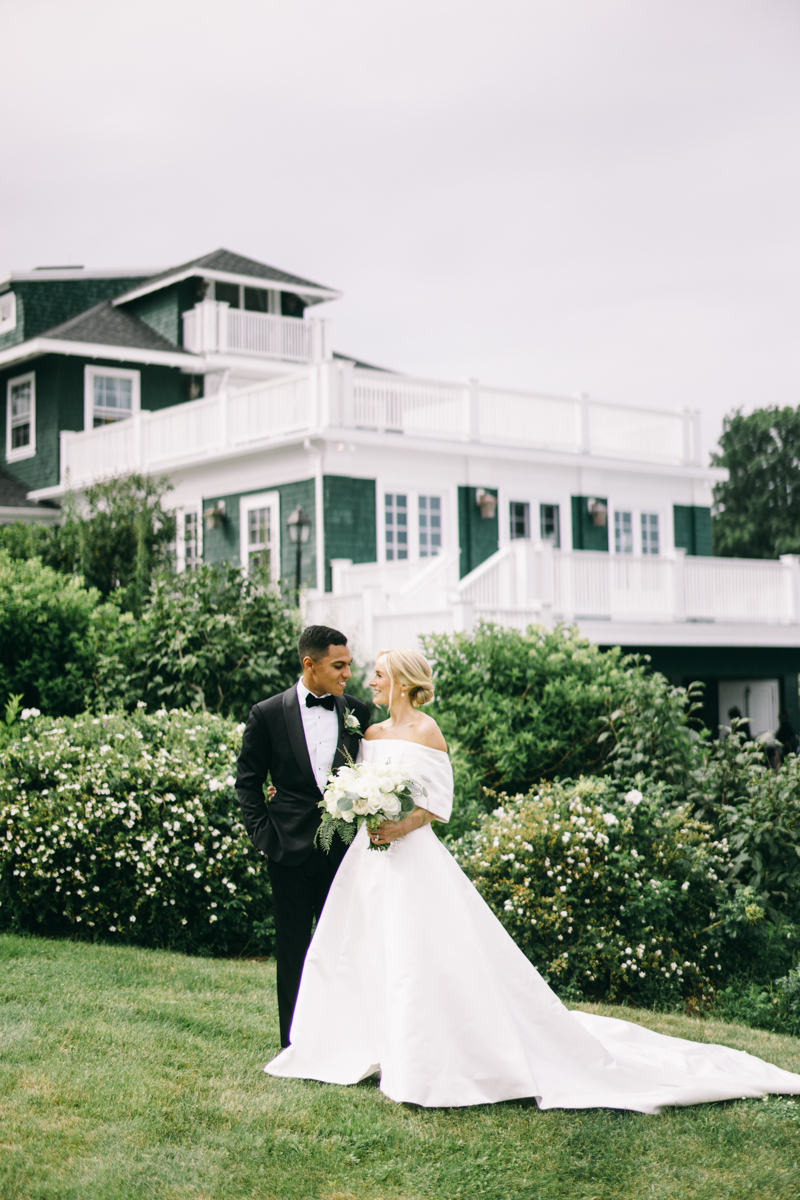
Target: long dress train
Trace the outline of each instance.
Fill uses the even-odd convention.
[[[394,843],[388,852],[371,851],[365,827],[360,830],[337,873],[306,959],[291,1031],[291,1044],[264,1068],[270,1074],[347,1085],[380,1071],[380,1088],[390,1099],[431,1107],[467,1106],[533,1096],[541,1109],[607,1107],[655,1114],[665,1106],[761,1096],[766,1093],[800,1094],[800,1077],[740,1051],[659,1035],[624,1020],[568,1011],[511,939],[429,825]],[[445,821],[452,803],[452,774],[447,754],[409,742],[381,739],[361,743],[364,759],[401,764],[428,789],[427,808]]]

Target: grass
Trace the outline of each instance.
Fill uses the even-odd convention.
[[[513,1103],[462,1110],[422,1110],[391,1103],[369,1082],[349,1089],[267,1077],[260,1068],[278,1049],[273,967],[269,963],[209,960],[135,949],[0,936],[0,1197],[4,1200],[310,1200],[408,1200],[463,1197],[502,1200],[793,1200],[800,1196],[800,1105],[777,1099],[700,1106],[653,1117],[602,1111],[539,1113],[533,1103]],[[800,1072],[800,1041],[734,1025],[633,1011],[631,1018],[660,1031],[700,1040],[721,1041]]]

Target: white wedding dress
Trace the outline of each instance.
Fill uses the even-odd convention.
[[[736,1050],[659,1035],[624,1020],[568,1011],[511,939],[429,825],[395,842],[387,853],[371,850],[365,828],[361,828],[337,872],[307,956],[291,1030],[291,1044],[264,1068],[269,1074],[348,1085],[380,1072],[380,1088],[390,1099],[430,1107],[468,1106],[534,1096],[540,1108],[612,1108],[657,1114],[663,1107],[779,1093],[800,1095],[800,1077]],[[427,787],[427,809],[446,822],[452,807],[452,772],[447,754],[414,743],[383,739],[361,742],[363,759],[407,766],[410,776]]]

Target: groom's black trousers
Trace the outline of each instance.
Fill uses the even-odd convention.
[[[328,854],[318,847],[300,865],[286,866],[268,858],[268,870],[272,893],[276,936],[277,990],[281,1046],[289,1045],[289,1034],[304,961],[311,938],[313,923],[320,915],[334,877],[348,847],[337,835]]]

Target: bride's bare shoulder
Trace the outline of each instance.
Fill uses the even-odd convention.
[[[447,753],[447,745],[443,735],[438,725],[434,719],[426,714],[420,714],[420,723],[415,731],[417,740],[423,745]]]
[[[375,740],[381,738],[384,733],[384,726],[386,722],[381,722],[369,726],[366,730],[363,736],[364,740]]]

